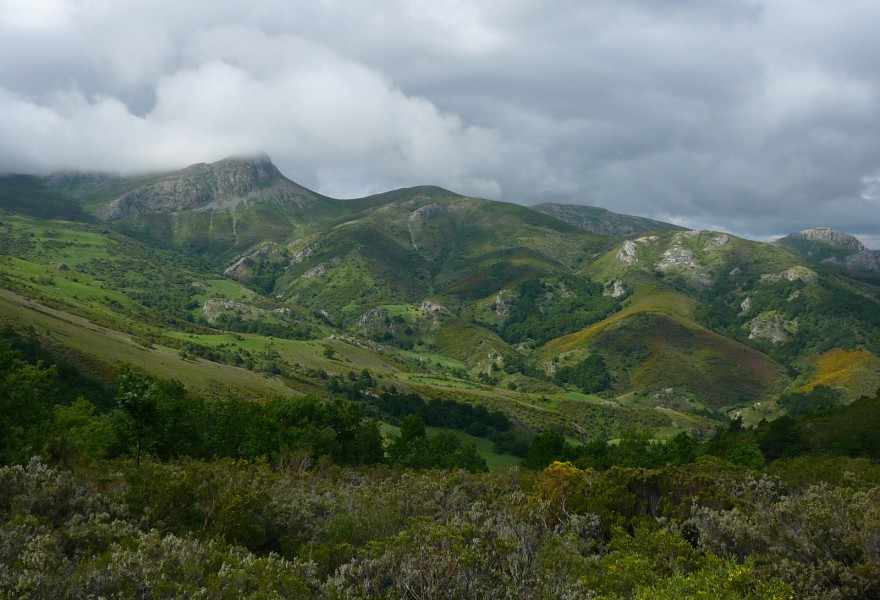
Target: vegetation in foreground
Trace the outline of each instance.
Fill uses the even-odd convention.
[[[0,475],[0,596],[22,598],[300,597],[305,598],[596,598],[880,598],[880,470],[876,435],[880,396],[801,415],[780,430],[777,421],[750,431],[735,424],[705,444],[682,435],[663,445],[633,433],[614,445],[596,443],[574,448],[561,435],[547,431],[532,442],[523,468],[487,473],[475,453],[452,438],[428,435],[420,415],[402,416],[399,436],[383,441],[376,423],[351,401],[277,400],[262,404],[207,401],[189,393],[182,385],[125,369],[110,394],[72,368],[56,364],[38,345],[5,329],[0,348],[0,437],[3,441]],[[838,444],[856,424],[856,443]]]

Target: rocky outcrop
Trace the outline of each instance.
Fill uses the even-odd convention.
[[[657,268],[662,271],[666,271],[677,268],[689,268],[693,269],[699,267],[695,261],[693,252],[689,249],[679,246],[673,246],[662,253],[661,261],[658,263]]]
[[[239,279],[249,277],[252,269],[260,259],[276,256],[286,256],[286,250],[280,245],[273,243],[268,243],[254,251],[246,254],[235,259],[233,263],[224,270],[224,275],[235,277]]]
[[[298,264],[303,262],[313,254],[319,248],[320,244],[316,242],[308,246],[295,254],[293,258],[293,263]]]
[[[186,210],[201,209],[227,210],[234,213],[240,204],[255,201],[271,200],[305,206],[321,200],[315,194],[284,178],[265,153],[249,157],[233,157],[210,164],[199,163],[150,181],[112,200],[98,215],[105,220],[111,221],[146,213],[173,213]]]
[[[788,235],[787,238],[805,240],[830,242],[850,249],[854,253],[858,253],[868,249],[855,237],[850,234],[832,229],[828,227],[817,227],[796,232]]]
[[[718,247],[726,245],[730,242],[730,238],[727,234],[721,233],[714,233],[706,239],[705,251],[711,251],[712,248]]]
[[[778,274],[762,274],[760,278],[761,282],[776,282],[784,279],[788,281],[794,281],[799,280],[805,283],[810,283],[816,280],[817,274],[808,268],[803,266],[796,266]]]
[[[749,331],[749,339],[766,339],[775,344],[785,342],[798,331],[798,325],[797,320],[789,321],[775,311],[769,311],[760,314],[746,324],[745,326]]]
[[[827,259],[821,262],[844,267],[850,269],[880,273],[880,251],[866,249],[842,259]]]
[[[435,323],[439,323],[443,316],[447,316],[452,313],[445,307],[429,299],[425,299],[421,305],[419,311],[424,318],[430,318]]]
[[[615,280],[615,281],[608,283],[603,291],[603,296],[608,296],[616,298],[623,296],[626,292],[626,290],[621,280]]]
[[[386,310],[377,307],[361,315],[354,326],[365,335],[369,335],[381,332],[389,331],[396,334],[398,328]]]
[[[616,256],[617,259],[627,264],[632,264],[638,261],[639,250],[634,241],[626,240]]]
[[[507,303],[507,297],[512,293],[507,290],[501,290],[497,295],[494,302],[496,315],[503,317],[508,317],[510,309]]]
[[[227,314],[233,314],[240,320],[245,321],[273,317],[276,319],[284,321],[290,321],[294,314],[287,308],[279,308],[270,311],[229,299],[207,299],[202,308],[205,319],[211,324],[215,324],[217,320],[221,315]]]
[[[327,271],[327,267],[323,264],[320,264],[310,269],[303,273],[302,277],[306,279],[313,279],[325,275]]]
[[[435,203],[431,203],[414,210],[409,217],[409,221],[416,223],[425,221],[445,213],[445,209],[441,206]]]

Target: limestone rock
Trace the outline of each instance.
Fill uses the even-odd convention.
[[[304,262],[308,258],[320,247],[318,242],[311,244],[294,255],[293,260],[293,264],[298,264]]]
[[[622,247],[616,256],[617,259],[627,264],[632,264],[638,261],[639,249],[633,241],[628,240],[624,242]]]
[[[625,294],[626,292],[625,288],[621,280],[616,280],[606,285],[602,295],[617,298]]]
[[[444,207],[434,203],[431,203],[423,206],[413,211],[409,217],[409,221],[414,222],[420,222],[425,221],[445,213]]]
[[[111,201],[101,212],[100,217],[108,221],[118,220],[129,216],[150,213],[173,213],[186,210],[225,210],[234,214],[240,205],[252,202],[269,200],[305,207],[320,203],[321,199],[313,193],[286,179],[265,153],[252,156],[231,157],[211,164],[201,163],[167,174],[127,192]]]
[[[662,271],[666,271],[677,268],[689,268],[694,269],[700,266],[695,262],[693,252],[689,249],[679,246],[673,246],[665,251],[662,255],[661,260],[656,267]]]
[[[273,317],[278,320],[287,321],[294,320],[292,311],[288,308],[278,308],[271,311],[229,299],[207,299],[202,308],[205,320],[214,325],[221,315],[232,313],[242,320],[250,320]]]
[[[866,249],[839,260],[831,259],[827,259],[822,262],[838,265],[850,269],[874,272],[880,273],[880,251]]]
[[[367,335],[378,331],[389,330],[396,333],[396,325],[391,319],[387,311],[378,307],[361,315],[357,321],[355,327]]]
[[[821,241],[832,242],[850,249],[855,253],[858,253],[868,249],[857,238],[847,233],[838,231],[828,227],[817,227],[796,232],[788,235],[789,238],[816,241]]]
[[[816,280],[818,274],[806,267],[799,265],[788,269],[778,274],[762,274],[760,278],[761,282],[776,282],[784,279],[788,281],[793,281],[800,280],[806,283],[810,283]]]
[[[313,279],[325,275],[327,271],[327,267],[323,264],[321,264],[310,269],[303,273],[302,277],[308,279]]]
[[[273,256],[287,256],[286,251],[283,247],[278,244],[269,242],[260,247],[254,251],[237,257],[231,265],[224,270],[224,275],[240,278],[249,276],[251,268],[261,259]]]
[[[798,332],[798,325],[797,320],[789,321],[775,311],[770,311],[759,314],[744,326],[750,330],[749,339],[766,339],[775,344],[787,341],[794,334]]]
[[[435,323],[439,323],[442,317],[452,313],[445,307],[429,299],[425,299],[419,309],[422,316],[426,318],[430,318]]]
[[[501,290],[497,295],[494,302],[495,306],[495,311],[498,316],[505,317],[509,315],[510,308],[506,301],[506,297],[510,292],[506,290]]]

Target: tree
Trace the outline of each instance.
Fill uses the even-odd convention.
[[[127,435],[134,439],[135,448],[136,466],[139,467],[141,454],[146,438],[150,434],[157,417],[158,407],[158,389],[155,381],[145,375],[138,373],[130,366],[125,366],[121,369],[117,384],[117,404],[122,426]]]
[[[400,439],[404,442],[409,442],[418,438],[422,438],[426,437],[426,427],[423,418],[416,414],[411,414],[401,418],[401,434]]]
[[[775,460],[781,458],[790,458],[806,452],[808,448],[806,437],[796,420],[790,416],[784,415],[771,422],[759,445],[765,457],[769,460]]]
[[[611,377],[604,360],[601,355],[593,354],[571,367],[563,367],[558,370],[556,376],[558,380],[575,385],[586,394],[598,392],[606,389],[611,384]]]
[[[571,448],[566,442],[562,433],[552,430],[548,430],[535,437],[523,462],[522,466],[529,469],[538,470],[542,470],[554,461],[558,461],[567,460],[570,453]]]

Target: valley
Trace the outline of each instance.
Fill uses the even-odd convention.
[[[212,395],[232,390],[256,401],[278,395],[333,397],[331,381],[368,370],[378,390],[387,389],[462,402],[504,412],[528,435],[553,427],[581,443],[643,429],[662,440],[682,432],[705,437],[739,414],[750,425],[786,413],[777,401],[786,394],[829,384],[845,403],[875,391],[879,383],[875,369],[880,351],[880,284],[844,258],[869,250],[839,235],[805,236],[768,244],[606,212],[584,212],[590,207],[528,207],[463,196],[435,187],[410,188],[353,200],[328,199],[287,180],[265,155],[234,158],[156,176],[64,175],[2,179],[1,317],[19,327],[30,327],[56,351],[109,385],[122,364],[131,364]]]

